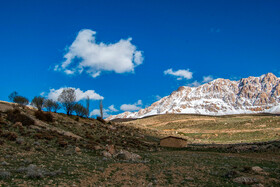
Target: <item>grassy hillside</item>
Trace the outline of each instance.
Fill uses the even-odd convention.
[[[192,116],[169,115],[159,116],[133,121],[129,125],[125,123],[103,122],[93,119],[87,119],[63,114],[49,113],[39,113],[34,109],[13,107],[10,103],[0,102],[0,186],[121,186],[242,186],[246,183],[252,185],[262,184],[266,186],[280,186],[280,159],[279,155],[280,143],[278,142],[248,145],[230,145],[226,148],[215,147],[211,144],[207,145],[192,145],[185,149],[171,149],[158,147],[159,138],[168,132],[161,128],[168,124],[171,118],[176,125],[182,119],[184,123]],[[197,120],[197,125],[213,117],[195,116]],[[278,117],[263,116],[259,118],[271,118],[277,123]],[[222,123],[223,118],[215,119]],[[208,127],[200,130],[212,130]],[[254,147],[260,147],[260,149],[250,149]]]
[[[162,136],[173,135],[183,137],[188,139],[194,143],[230,143],[253,142],[280,140],[280,116],[278,115],[261,114],[251,115],[238,115],[216,116],[190,115],[169,114],[161,115],[148,117],[127,122],[123,122],[123,124],[144,129],[149,129],[158,131]]]

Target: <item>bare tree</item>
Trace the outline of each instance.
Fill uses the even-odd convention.
[[[103,107],[102,100],[100,100],[99,109],[100,107],[100,116],[102,120],[103,118]]]
[[[87,109],[82,105],[78,103],[77,102],[74,106],[74,110],[77,116],[83,117],[87,115]]]
[[[45,98],[40,96],[36,96],[36,98],[35,96],[31,102],[31,105],[35,106],[39,111],[41,111],[44,105],[45,99]]]
[[[75,90],[71,88],[65,88],[67,89],[63,89],[62,93],[59,95],[58,100],[59,101],[60,101],[65,110],[67,114],[67,115],[71,115],[74,110],[74,107],[76,103],[76,97]]]
[[[87,119],[89,116],[89,112],[90,100],[89,96],[87,96],[86,103],[86,108],[87,114],[86,112]]]
[[[47,99],[44,104],[44,106],[48,112],[51,112],[52,111],[56,113],[58,109],[59,110],[61,108],[58,102],[55,101],[51,99]]]
[[[10,101],[14,102],[14,98],[18,96],[18,93],[15,91],[11,93],[8,97]]]
[[[19,96],[17,92],[13,92],[8,96],[11,101],[20,105],[23,107],[25,107],[25,105],[29,104],[29,100],[25,97],[21,96]]]
[[[61,107],[59,103],[54,101],[53,106],[53,110],[56,114],[57,112]]]
[[[51,112],[53,109],[53,105],[54,101],[50,99],[47,99],[44,104],[45,109],[49,112]]]

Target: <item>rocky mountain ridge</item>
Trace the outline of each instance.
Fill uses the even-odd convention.
[[[273,113],[280,113],[280,79],[271,73],[268,73],[259,77],[255,77],[251,76],[247,78],[243,78],[238,81],[232,81],[228,79],[221,79],[223,78],[216,79],[210,82],[197,87],[182,86],[168,96],[164,97],[150,106],[144,109],[141,109],[137,112],[126,112],[116,115],[109,116],[106,120],[110,120],[120,118],[139,118],[151,115],[171,113],[183,114],[181,113],[192,114],[217,115],[237,114],[270,112]]]

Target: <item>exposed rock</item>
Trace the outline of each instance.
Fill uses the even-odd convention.
[[[97,150],[101,150],[102,149],[101,146],[97,145],[93,147],[95,148],[93,149]]]
[[[258,166],[255,166],[251,168],[253,172],[263,175],[269,175],[269,173],[265,172],[263,169]]]
[[[130,152],[129,152],[125,150],[119,150],[121,151],[117,154],[116,154],[115,158],[119,159],[120,160],[130,160],[135,161],[141,159],[141,156],[137,154]]]
[[[17,122],[13,124],[13,127],[16,128],[23,128],[23,126],[21,122]]]
[[[62,173],[60,169],[56,171],[49,171],[46,169],[41,168],[33,164],[31,164],[27,167],[21,167],[15,170],[15,172],[20,173],[25,173],[28,178],[43,178],[45,176],[54,176],[58,175]]]
[[[258,166],[255,166],[251,168],[252,170],[253,171],[257,173],[263,172],[263,169]]]
[[[4,160],[1,164],[2,166],[6,166],[10,164],[5,161]]]
[[[22,138],[17,138],[16,141],[17,144],[23,144],[24,143],[24,139]]]
[[[36,141],[37,142],[32,143],[35,144],[33,145],[40,146],[40,143]]]
[[[279,98],[280,94],[280,79],[271,73],[269,73],[258,77],[252,77],[244,78],[238,81],[231,81],[227,79],[217,79],[197,87],[193,87],[181,86],[178,90],[173,92],[168,96],[164,97],[150,106],[144,109],[141,109],[137,112],[126,112],[113,116],[108,117],[106,120],[110,120],[120,118],[138,118],[146,116],[158,114],[175,113],[205,114],[210,115],[238,114],[243,113],[252,113],[269,112],[274,106],[279,106],[280,102]],[[273,109],[273,113],[280,110]]]
[[[30,164],[26,169],[26,174],[28,178],[40,178],[44,177],[43,172],[43,170],[35,165],[34,164]]]
[[[114,155],[116,152],[114,145],[108,145],[107,148],[108,152],[112,155]]]
[[[103,150],[102,155],[107,158],[111,158],[112,156],[109,152],[105,151],[104,152]]]
[[[254,184],[250,187],[264,187],[264,185],[260,183],[258,184]]]
[[[81,153],[81,149],[79,147],[75,147],[75,151],[78,155],[79,154]]]
[[[235,182],[241,184],[247,184],[245,185],[253,184],[258,182],[260,181],[256,178],[252,177],[247,177],[241,176],[243,177],[238,177],[234,179],[233,178],[233,182]]]
[[[6,179],[11,177],[11,173],[7,171],[1,170],[0,171],[0,179]]]

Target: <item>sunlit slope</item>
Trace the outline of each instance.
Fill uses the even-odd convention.
[[[123,122],[124,124],[131,125],[143,128],[157,130],[162,136],[173,135],[186,138],[195,143],[229,143],[252,142],[268,141],[280,139],[280,116],[264,114],[254,115],[239,115],[217,116],[189,115],[168,114],[166,115],[159,115],[135,120],[127,122]]]

